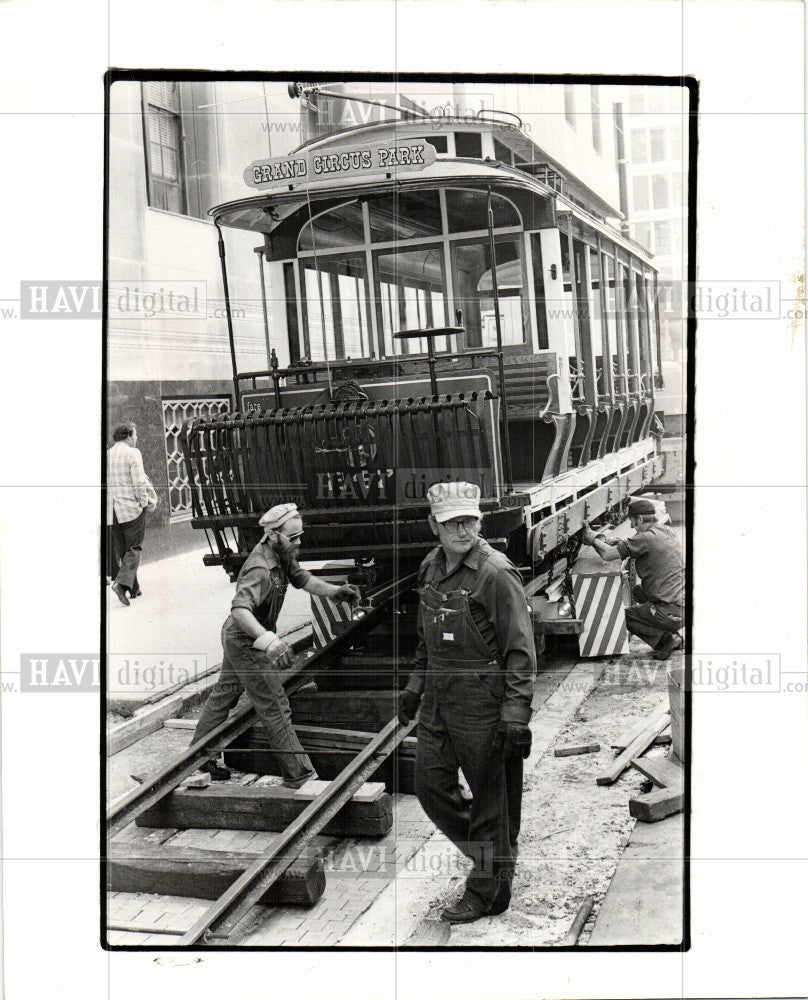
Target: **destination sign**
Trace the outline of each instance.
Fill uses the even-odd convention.
[[[300,182],[362,177],[374,173],[396,173],[402,171],[419,171],[434,163],[436,158],[435,146],[423,139],[411,139],[385,143],[366,144],[360,147],[330,151],[307,150],[298,155],[254,161],[244,171],[244,180],[250,186],[261,189],[286,186]]]

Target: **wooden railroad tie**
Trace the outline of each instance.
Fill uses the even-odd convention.
[[[302,789],[292,789],[281,786],[242,786],[231,782],[217,784],[201,789],[178,789],[165,796],[136,818],[137,826],[212,829],[229,829],[283,832],[329,784],[324,781],[310,781]],[[382,782],[364,783],[321,832],[332,836],[384,836],[391,830],[393,821],[392,801]]]
[[[295,725],[295,731],[319,776],[328,780],[335,778],[345,766],[351,755],[359,753],[372,739],[375,734],[361,731],[301,725]],[[224,752],[224,763],[235,770],[265,775],[280,775],[279,759],[272,751],[271,742],[262,724],[258,723]],[[389,791],[414,794],[414,782],[416,738],[407,736],[392,754],[380,762],[378,768],[371,776],[371,781],[384,781]]]
[[[683,768],[670,758],[654,758],[652,759],[632,760],[631,764],[654,783],[657,787],[647,794],[634,797],[629,800],[629,812],[632,817],[645,822],[654,822],[681,811],[684,806],[684,781]]]
[[[301,691],[289,699],[294,725],[303,724],[318,726],[335,726],[379,732],[398,712],[398,692],[391,690],[345,690],[323,691]]]
[[[112,842],[108,844],[107,888],[113,891],[140,892],[205,899],[218,899],[261,854],[254,852],[227,852],[175,846]],[[304,856],[295,861],[268,890],[258,902],[264,905],[313,906],[322,896],[326,882],[324,867],[321,858]]]

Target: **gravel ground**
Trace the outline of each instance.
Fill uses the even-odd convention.
[[[450,946],[545,946],[559,943],[568,930],[582,900],[589,894],[595,897],[594,909],[578,941],[585,945],[601,903],[635,822],[628,814],[627,799],[649,786],[641,774],[630,767],[613,786],[597,786],[595,777],[615,758],[610,744],[632,736],[657,713],[667,708],[666,665],[646,658],[640,651],[647,648],[638,642],[628,656],[607,662],[600,681],[540,758],[526,761],[522,832],[511,906],[505,914],[452,928]],[[555,758],[553,747],[587,742],[600,743],[601,751],[580,756]],[[462,893],[462,878],[455,878],[449,890],[431,904],[430,915],[437,915],[445,904]],[[653,748],[648,754],[664,756],[668,748]],[[533,729],[541,727],[541,710],[534,716]]]

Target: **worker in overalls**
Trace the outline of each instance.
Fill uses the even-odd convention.
[[[630,502],[628,508],[631,525],[635,530],[635,536],[625,540],[609,540],[602,534],[596,534],[588,524],[584,525],[583,538],[605,561],[632,558],[640,582],[633,590],[633,604],[625,611],[626,629],[653,648],[652,657],[663,661],[684,644],[679,633],[684,624],[685,579],[682,551],[676,531],[671,526],[658,523],[656,506],[650,501],[640,498]]]
[[[521,797],[521,764],[531,751],[530,720],[536,657],[530,617],[519,574],[511,562],[479,536],[481,522],[479,486],[462,482],[434,485],[427,493],[431,508],[430,525],[440,544],[423,560],[419,575],[418,643],[414,669],[399,700],[399,720],[406,725],[419,710],[415,786],[420,803],[434,824],[475,862],[461,899],[442,913],[443,920],[461,924],[505,911],[510,903],[517,831],[520,802],[508,802],[507,762],[518,759]],[[459,766],[473,796],[470,803],[462,796],[458,781]]]
[[[251,552],[240,571],[230,613],[222,628],[223,660],[220,675],[203,708],[192,740],[195,744],[222,723],[245,690],[268,735],[272,749],[279,751],[277,758],[284,785],[297,788],[317,775],[292,726],[289,702],[283,686],[283,670],[293,664],[291,647],[274,632],[288,584],[321,597],[358,603],[360,593],[357,587],[347,584],[338,586],[319,579],[300,566],[297,559],[303,533],[303,522],[295,503],[287,503],[274,506],[261,517],[259,524],[265,531],[262,539]],[[228,780],[230,770],[212,758],[200,767],[215,780]]]

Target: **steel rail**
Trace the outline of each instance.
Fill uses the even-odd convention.
[[[256,860],[185,934],[177,944],[182,948],[205,942],[206,937],[219,938],[230,935],[264,893],[292,864],[323,828],[350,799],[371,773],[377,768],[379,755],[389,755],[415,726],[414,720],[404,726],[395,717],[304,810],[271,844],[264,856]]]
[[[192,745],[166,767],[108,808],[106,818],[107,836],[111,837],[137,818],[144,811],[175,788],[211,755],[213,747],[220,748],[238,738],[254,724],[256,717],[254,709],[249,707],[238,712],[211,732],[203,739]],[[415,581],[417,573],[413,572],[368,594],[375,606],[330,643],[307,659],[301,657],[284,677],[283,684],[287,694],[292,694],[326,668],[329,661],[376,623],[388,604]]]

